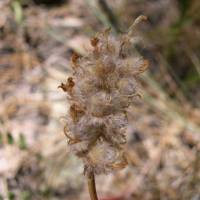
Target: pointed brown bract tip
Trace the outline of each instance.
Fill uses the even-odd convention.
[[[96,47],[99,41],[100,40],[96,37],[93,37],[93,39],[92,37],[90,41],[92,46],[95,47]]]
[[[67,91],[66,86],[66,84],[62,83],[60,83],[62,84],[57,87],[63,89],[64,93],[65,92]]]
[[[72,90],[73,86],[74,88],[75,83],[76,82],[74,82],[72,77],[69,77],[67,81],[67,83],[61,83],[60,87],[59,85],[58,88],[62,88],[64,92],[67,92],[71,94]]]
[[[75,82],[74,82],[72,77],[69,77],[68,80],[68,86],[71,88],[73,88],[75,84]]]

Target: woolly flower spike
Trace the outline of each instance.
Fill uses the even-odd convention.
[[[137,57],[130,59],[132,33],[135,26],[143,17],[138,17],[127,33],[115,38],[110,33],[109,28],[103,32],[98,34],[90,40],[93,48],[84,58],[74,53],[71,59],[73,73],[73,77],[69,77],[66,83],[59,86],[69,95],[70,108],[65,129],[65,133],[68,139],[71,150],[78,156],[82,158],[85,165],[85,173],[93,173],[98,174],[111,172],[115,169],[119,169],[125,167],[127,163],[123,150],[123,146],[126,142],[125,134],[128,123],[126,111],[133,101],[136,96],[140,96],[138,92],[137,78],[148,66],[148,62],[141,57]]]

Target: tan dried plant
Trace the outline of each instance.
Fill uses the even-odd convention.
[[[71,59],[73,72],[73,76],[68,78],[66,83],[62,83],[59,87],[67,92],[70,105],[65,131],[71,151],[83,160],[84,164],[84,171],[88,178],[88,183],[92,200],[97,198],[94,179],[94,174],[103,174],[111,172],[114,170],[124,168],[127,164],[126,156],[122,148],[126,142],[126,137],[125,135],[128,123],[127,114],[128,107],[132,104],[133,100],[136,96],[141,96],[138,92],[137,77],[148,68],[148,62],[138,55],[130,60],[132,45],[133,29],[140,21],[147,18],[144,16],[140,16],[135,21],[127,33],[122,34],[116,38],[111,35],[109,28],[91,39],[91,44],[92,48],[87,55],[82,57],[74,53]]]

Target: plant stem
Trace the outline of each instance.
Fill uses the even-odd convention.
[[[91,172],[87,174],[87,180],[88,186],[90,197],[91,200],[98,200],[96,189],[95,181],[95,177],[93,172]]]

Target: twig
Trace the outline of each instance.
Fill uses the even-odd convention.
[[[95,177],[93,172],[91,172],[87,174],[87,178],[88,186],[90,197],[91,200],[98,200],[97,194],[96,190]]]

